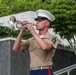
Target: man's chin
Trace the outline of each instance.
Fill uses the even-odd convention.
[[[37,27],[36,28],[38,30],[42,30]]]

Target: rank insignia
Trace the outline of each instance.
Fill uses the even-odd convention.
[[[54,37],[54,39],[53,37],[51,41],[53,42],[54,45],[56,42],[56,37]]]

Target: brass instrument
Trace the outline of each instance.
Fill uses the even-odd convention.
[[[17,18],[15,16],[11,16],[9,22],[9,24],[14,26],[15,24],[16,28],[20,29],[23,28],[22,23],[21,21],[15,19]],[[33,23],[27,22],[28,24],[32,24],[33,26],[37,26]]]

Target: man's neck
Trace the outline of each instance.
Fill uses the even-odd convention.
[[[47,30],[41,30],[40,32],[39,30],[39,35],[43,35],[47,32],[49,31]]]

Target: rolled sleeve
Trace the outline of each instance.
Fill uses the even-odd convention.
[[[49,40],[51,44],[53,47],[54,48],[56,49],[58,45],[58,41],[57,37],[54,37]]]
[[[57,37],[52,37],[54,36],[50,37],[46,39],[44,39],[44,40],[52,45],[54,49],[56,49],[58,45],[58,41]]]
[[[22,43],[23,47],[24,50],[28,49],[29,45],[29,41],[27,39],[26,41]]]

